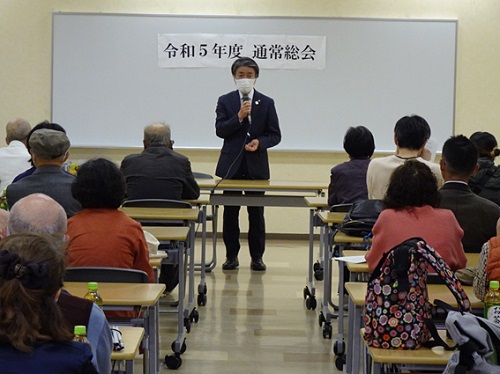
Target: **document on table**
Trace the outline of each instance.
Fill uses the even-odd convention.
[[[351,256],[339,257],[335,257],[333,258],[337,261],[341,261],[353,263],[362,263],[366,262],[364,254],[359,256]]]

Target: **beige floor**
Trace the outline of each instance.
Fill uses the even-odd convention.
[[[267,271],[263,273],[250,271],[248,250],[245,245],[240,252],[240,268],[235,271],[222,271],[220,263],[213,272],[207,274],[208,301],[206,306],[198,307],[200,318],[198,323],[193,323],[186,340],[187,350],[182,356],[182,365],[178,372],[186,373],[338,373],[334,363],[335,356],[332,350],[332,344],[336,339],[336,320],[333,320],[333,340],[322,338],[322,330],[318,323],[318,316],[322,294],[322,282],[318,282],[317,287],[318,307],[314,310],[307,310],[303,297],[303,290],[306,284],[308,257],[308,243],[304,241],[268,241],[264,259],[268,267]],[[170,346],[176,336],[176,314],[160,314],[161,358],[172,353]],[[137,359],[135,366],[135,373],[142,373],[142,359]],[[221,245],[219,260],[223,260],[224,250]],[[169,371],[164,365],[161,372]],[[196,285],[200,282],[198,273]]]

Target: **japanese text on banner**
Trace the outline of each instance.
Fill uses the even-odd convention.
[[[160,67],[169,68],[229,67],[238,57],[250,57],[256,60],[262,68],[277,69],[310,69],[319,70],[325,68],[326,54],[326,36],[258,35],[224,34],[158,34],[158,62]]]

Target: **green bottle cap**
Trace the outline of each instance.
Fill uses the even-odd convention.
[[[74,335],[78,335],[83,336],[81,335],[86,335],[86,326],[84,325],[77,325],[75,326],[74,327]]]
[[[88,290],[89,290],[93,291],[98,290],[98,283],[96,282],[88,282]]]
[[[490,282],[489,287],[492,289],[498,289],[500,288],[500,284],[499,281],[493,280],[491,281]]]

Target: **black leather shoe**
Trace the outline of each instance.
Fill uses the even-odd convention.
[[[251,262],[251,269],[255,271],[264,271],[266,270],[266,266],[263,261],[262,258],[253,258]]]
[[[238,258],[228,258],[227,257],[226,262],[224,262],[222,266],[223,270],[232,270],[236,269],[239,265],[239,263]]]

